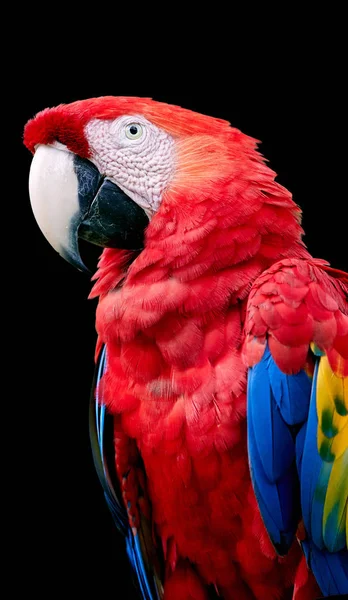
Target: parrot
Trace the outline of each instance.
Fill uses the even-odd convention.
[[[89,272],[81,257],[79,239],[102,247],[90,297],[99,299],[96,311],[96,371],[90,403],[90,432],[94,461],[111,514],[124,539],[139,598],[150,600],[305,600],[348,594],[348,274],[330,266],[325,260],[312,257],[303,240],[300,209],[259,150],[259,141],[233,127],[228,121],[148,98],[105,95],[45,109],[29,120],[24,129],[24,144],[33,154],[29,177],[29,196],[35,219],[51,246],[77,269]]]

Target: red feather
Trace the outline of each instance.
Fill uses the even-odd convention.
[[[245,328],[246,338],[244,345],[244,352],[246,363],[252,365],[260,359],[266,342],[265,333],[269,336],[269,348],[279,368],[288,373],[295,373],[305,367],[311,341],[327,353],[332,366],[336,371],[348,368],[343,364],[348,355],[348,289],[344,276],[339,280],[340,273],[334,272],[335,278],[330,277],[331,272],[322,261],[290,259],[286,259],[275,264],[258,279],[254,282],[248,304]],[[266,332],[262,326],[263,322],[267,327]]]
[[[179,567],[171,577],[167,581],[165,587],[165,596],[166,600],[208,600],[208,593],[204,588],[199,578],[191,567],[187,565]]]

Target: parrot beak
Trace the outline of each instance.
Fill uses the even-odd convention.
[[[133,250],[142,250],[144,242],[144,232],[149,222],[144,210],[133,201],[113,182],[103,177],[91,162],[78,156],[67,150],[52,146],[38,145],[32,161],[29,179],[29,191],[32,208],[35,218],[41,230],[51,245],[63,258],[82,271],[88,271],[81,258],[77,240],[81,238],[99,246]]]

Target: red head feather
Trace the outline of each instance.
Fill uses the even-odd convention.
[[[223,132],[230,132],[231,130],[227,121],[200,114],[180,107],[154,101],[148,98],[106,96],[78,101],[65,105],[63,104],[53,108],[43,110],[27,123],[24,133],[24,143],[29,150],[33,152],[37,144],[47,144],[57,141],[67,145],[69,149],[85,158],[89,155],[88,143],[84,133],[84,126],[93,119],[113,120],[124,114],[141,114],[161,128],[176,136],[184,134],[207,134],[215,136]]]

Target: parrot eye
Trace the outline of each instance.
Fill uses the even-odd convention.
[[[143,129],[141,125],[138,123],[132,123],[128,125],[127,126],[125,131],[127,139],[136,140],[142,137],[143,133]]]

